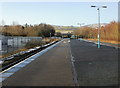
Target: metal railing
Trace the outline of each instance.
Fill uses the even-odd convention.
[[[0,36],[0,55],[2,55],[6,54],[13,53],[18,50],[24,48],[27,43],[31,41],[43,42],[42,41],[42,37],[25,37],[11,36]]]

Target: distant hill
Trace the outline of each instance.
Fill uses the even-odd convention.
[[[84,25],[88,27],[97,28],[98,26],[98,24],[90,24],[88,25]],[[106,23],[101,23],[100,25],[102,26],[106,26],[108,24]]]
[[[74,30],[78,28],[79,27],[69,26],[60,26],[52,25],[55,29],[60,30]]]
[[[55,29],[56,32],[61,32],[62,34],[71,33],[79,27],[69,26],[60,26],[52,25]]]
[[[62,34],[66,33],[64,34],[68,33],[71,33],[75,30],[79,28],[80,27],[70,26],[62,26],[52,25],[55,29],[56,32],[61,32]],[[96,24],[92,24],[81,26],[82,27],[87,26],[88,27],[97,28],[98,26],[97,22]],[[108,23],[102,23],[99,25],[104,26],[108,25],[106,24]]]

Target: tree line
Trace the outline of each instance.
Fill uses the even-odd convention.
[[[5,25],[2,29],[2,31],[1,31],[3,35],[8,36],[29,36],[38,37],[36,36],[47,37],[54,36],[55,34],[55,30],[53,26],[48,24],[44,24],[42,23],[38,25],[33,25],[35,26],[31,25],[28,25],[26,22],[25,26],[19,25]]]
[[[120,30],[119,28],[118,30],[118,23],[119,22],[114,21],[110,22],[110,23],[106,25],[101,27],[100,30],[100,35],[101,39],[106,40],[119,41],[118,35],[120,35],[119,29]],[[80,28],[74,31],[74,35],[75,35],[81,38],[92,39],[97,39],[98,32],[98,28],[94,28],[85,26],[84,27],[80,27]]]

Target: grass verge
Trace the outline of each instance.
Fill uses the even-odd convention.
[[[118,41],[106,40],[100,39],[101,42],[114,44],[120,44],[120,41]],[[98,41],[98,39],[85,39],[87,40]]]

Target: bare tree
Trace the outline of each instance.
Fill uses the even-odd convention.
[[[5,21],[3,19],[1,22],[0,34],[2,34],[4,29]]]
[[[16,21],[13,21],[12,24],[14,26],[20,24]]]
[[[3,26],[5,25],[5,21],[3,19],[1,22],[2,27]]]

